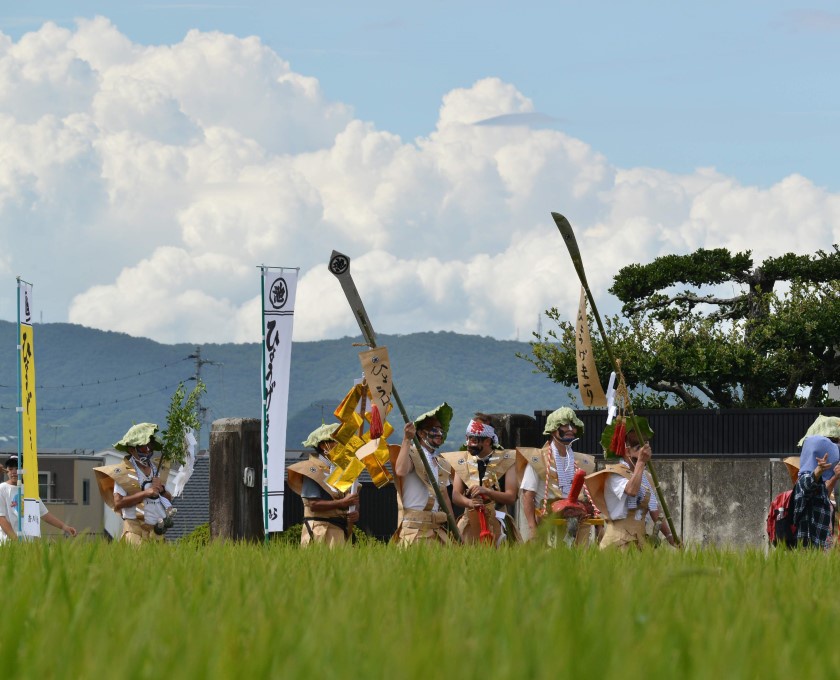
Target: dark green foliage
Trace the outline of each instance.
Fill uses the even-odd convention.
[[[840,255],[836,245],[831,253],[819,251],[813,256],[786,254],[754,266],[749,252],[732,255],[726,249],[699,250],[691,254],[662,256],[649,264],[624,267],[616,276],[611,291],[622,300],[624,317],[605,318],[605,327],[616,356],[623,360],[623,370],[629,389],[637,391],[637,408],[662,406],[777,407],[833,405],[825,387],[840,383]],[[532,342],[532,355],[524,357],[555,381],[568,384],[576,381],[574,326],[553,309],[546,313],[559,327]],[[599,337],[593,334],[593,348],[600,377],[605,380],[612,370]],[[672,288],[683,283],[697,288],[716,286],[729,282],[730,297],[689,289],[675,292]],[[789,289],[777,292],[775,285],[785,281]]]
[[[192,532],[178,540],[178,544],[193,546],[191,547],[200,548],[210,544],[210,532],[209,523],[205,523],[195,527]]]

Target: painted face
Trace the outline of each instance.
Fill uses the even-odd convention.
[[[440,422],[436,419],[432,418],[424,421],[423,428],[418,431],[418,435],[422,442],[430,448],[435,449],[439,448],[442,444],[444,440],[444,432]]]
[[[151,463],[153,453],[152,448],[149,444],[145,444],[136,447],[133,455],[139,462],[145,466],[149,466]]]
[[[573,424],[569,423],[570,424],[562,425],[552,434],[557,442],[565,444],[569,444],[575,440],[577,436],[577,429]]]
[[[473,456],[481,456],[489,448],[488,444],[491,440],[487,437],[468,436],[466,440],[467,448]]]

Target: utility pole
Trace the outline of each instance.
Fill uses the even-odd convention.
[[[198,385],[201,378],[201,370],[204,365],[214,365],[221,366],[221,363],[201,358],[201,346],[196,346],[194,353],[186,357],[195,360],[195,371],[193,379]],[[199,415],[200,431],[204,428],[206,419],[207,407],[201,405],[201,395],[199,394],[196,401],[196,409]]]

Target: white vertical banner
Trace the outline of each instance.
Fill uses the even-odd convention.
[[[263,371],[262,375],[263,391],[263,470],[264,524],[266,533],[283,531],[283,512],[289,381],[292,341],[294,307],[298,272],[297,268],[262,267],[263,331]]]
[[[18,309],[19,407],[19,429],[18,446],[19,474],[17,503],[18,507],[18,526],[16,530],[20,538],[40,536],[40,516],[39,483],[37,452],[37,407],[35,387],[35,370],[32,285],[18,278]]]

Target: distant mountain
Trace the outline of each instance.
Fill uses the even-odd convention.
[[[61,323],[36,325],[34,331],[39,449],[103,449],[119,439],[133,422],[151,421],[163,425],[170,397],[181,380],[190,388],[197,368],[195,344],[167,345],[123,334]],[[403,335],[381,336],[377,340],[389,349],[395,383],[410,415],[415,416],[447,400],[455,410],[453,433],[463,432],[474,411],[534,414],[534,410],[553,409],[568,402],[568,388],[549,381],[543,374],[533,374],[531,365],[514,354],[530,351],[527,343],[442,332]],[[296,450],[311,430],[332,417],[332,411],[362,372],[357,355],[362,348],[353,346],[360,338],[293,343],[287,447]],[[203,404],[207,411],[201,446],[207,446],[210,421],[225,417],[261,417],[261,355],[259,343],[247,344],[206,344],[199,347],[201,379],[208,385]],[[0,402],[0,450],[15,450],[17,430],[17,392],[16,323],[0,321]]]

